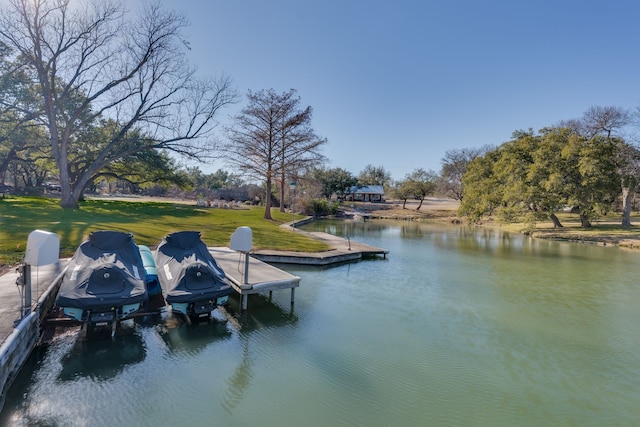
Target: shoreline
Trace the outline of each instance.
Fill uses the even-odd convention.
[[[588,230],[575,225],[575,221],[568,217],[564,219],[566,226],[562,228],[546,227],[544,222],[539,223],[535,229],[527,229],[523,223],[516,224],[502,225],[489,220],[477,225],[481,227],[491,227],[527,235],[534,238],[606,246],[616,246],[640,251],[640,226],[622,227],[615,220],[595,221],[593,227]],[[419,211],[417,208],[421,202],[414,200],[407,201],[404,209],[402,201],[392,200],[380,203],[356,202],[342,204],[342,211],[348,216],[363,216],[369,219],[376,220],[431,221],[452,224],[464,224],[465,220],[457,216],[459,201],[443,198],[429,197],[424,200]],[[125,196],[115,195],[101,198],[108,200],[123,200],[143,202],[147,201],[188,204],[196,204],[194,200],[176,200],[169,198],[156,197],[152,198],[140,197],[133,198]],[[0,275],[4,275],[21,264],[21,263],[0,265]],[[640,215],[635,215],[635,223],[640,223]]]
[[[534,230],[522,223],[506,224],[500,224],[490,219],[474,226],[483,227],[489,227],[526,235],[538,239],[561,241],[571,243],[589,244],[601,246],[618,247],[634,250],[640,250],[640,226],[621,227],[620,222],[620,213],[615,214],[606,218],[594,221],[592,227],[587,229],[580,227],[577,215],[575,217],[568,215],[563,218],[564,228],[553,228],[552,224],[542,221],[537,224]],[[458,201],[446,199],[426,198],[420,211],[415,211],[419,201],[407,202],[408,209],[401,209],[402,202],[394,201],[387,202],[383,205],[371,203],[366,208],[363,204],[355,206],[355,211],[363,211],[367,213],[367,217],[373,219],[431,221],[453,224],[464,224],[466,220],[457,216]],[[640,215],[636,214],[632,219],[632,224],[640,224]]]

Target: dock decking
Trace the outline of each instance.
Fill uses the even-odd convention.
[[[274,267],[251,256],[248,256],[249,262],[248,274],[245,278],[245,260],[246,254],[223,247],[216,247],[214,248],[209,248],[209,251],[230,280],[234,289],[240,296],[242,309],[246,311],[248,295],[252,294],[269,292],[282,289],[291,289],[291,304],[294,303],[295,290],[299,285],[301,278]]]
[[[272,263],[299,264],[323,266],[344,262],[356,261],[368,256],[376,256],[381,255],[386,258],[387,250],[322,232],[307,232],[300,230],[296,230],[295,233],[303,233],[312,238],[328,245],[330,250],[322,252],[313,252],[309,253],[305,252],[260,250],[252,252],[253,257],[265,262]]]

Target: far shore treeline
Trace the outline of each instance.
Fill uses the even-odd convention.
[[[460,201],[459,215],[474,223],[490,217],[505,222],[551,221],[558,229],[564,225],[557,213],[569,211],[579,215],[581,226],[588,229],[600,216],[619,211],[622,226],[629,227],[640,176],[640,152],[636,144],[636,114],[619,106],[591,106],[579,119],[562,119],[542,130],[517,130],[511,140],[491,146],[450,149],[441,160],[440,172],[418,168],[401,177],[393,177],[383,166],[368,165],[360,172],[330,166],[321,149],[329,142],[312,128],[313,108],[303,104],[295,89],[279,93],[270,88],[247,92],[245,105],[226,127],[218,128],[218,119],[226,107],[241,101],[229,77],[200,78],[185,58],[185,19],[157,3],[146,5],[139,15],[127,14],[125,2],[95,2],[93,9],[72,10],[67,2],[11,2],[0,7],[0,193],[56,196],[62,209],[84,209],[85,194],[124,194],[187,197],[206,205],[229,203],[263,206],[263,219],[272,220],[271,206],[312,215],[330,214],[362,188],[372,186],[384,189],[384,198],[398,200],[404,210],[408,200],[418,200],[418,211],[427,196],[444,196]],[[215,160],[229,166],[204,174],[199,167],[182,165],[177,159],[210,163]]]

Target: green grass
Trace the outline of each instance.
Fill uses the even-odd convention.
[[[89,200],[82,202],[79,210],[62,209],[59,205],[59,199],[32,197],[9,197],[0,200],[0,265],[15,264],[23,260],[28,234],[37,229],[56,233],[60,239],[61,257],[71,256],[80,243],[90,232],[98,230],[111,230],[132,232],[136,243],[155,247],[167,233],[183,230],[196,230],[201,232],[203,241],[209,246],[229,246],[230,235],[240,226],[252,227],[253,249],[268,249],[315,252],[329,249],[325,245],[298,233],[283,229],[279,225],[292,219],[291,214],[281,213],[276,208],[272,210],[273,221],[263,220],[264,208],[224,209],[199,208],[194,205],[168,203]]]
[[[552,222],[537,222],[535,229],[528,227],[521,223],[515,223],[503,226],[504,229],[512,231],[525,232],[539,238],[550,238],[560,240],[594,242],[617,244],[621,244],[625,246],[636,246],[638,242],[624,242],[640,240],[640,216],[636,213],[631,216],[632,227],[621,227],[621,213],[612,213],[592,221],[592,227],[588,228],[582,228],[578,214],[564,213],[559,213],[558,217],[564,227],[560,228],[554,228]]]

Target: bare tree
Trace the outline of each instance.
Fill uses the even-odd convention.
[[[293,179],[299,174],[320,164],[326,159],[319,151],[322,145],[326,144],[327,140],[317,136],[311,126],[312,108],[308,106],[300,111],[298,107],[300,99],[294,98],[290,110],[282,125],[280,132],[280,163],[279,167],[280,179],[280,211],[284,213],[284,197],[286,177]],[[292,95],[296,92],[292,90],[285,95]],[[291,200],[291,209],[293,209],[293,200]]]
[[[272,90],[247,93],[249,104],[235,117],[234,124],[227,128],[228,141],[225,145],[226,158],[246,174],[265,181],[266,198],[264,218],[271,219],[271,197],[274,180],[280,179],[282,199],[285,176],[291,176],[304,164],[313,165],[321,159],[318,149],[327,141],[316,136],[310,126],[311,114],[311,107],[302,110],[298,108],[299,98],[295,98],[295,89],[279,94]]]
[[[494,149],[493,147],[487,145],[481,147],[471,148],[455,149],[447,150],[441,161],[442,166],[440,176],[438,180],[438,191],[442,194],[457,200],[462,200],[463,194],[462,178],[466,171],[468,164],[477,157],[481,156]]]
[[[362,186],[373,185],[388,185],[392,182],[391,174],[382,166],[375,166],[371,164],[367,164],[363,170],[358,174],[358,184]]]
[[[621,178],[622,200],[622,226],[631,226],[631,203],[640,179],[640,158],[638,149],[625,142],[623,138],[623,130],[632,122],[632,117],[628,110],[615,106],[591,106],[582,116],[583,129],[589,139],[599,135],[604,136],[608,142],[616,140],[619,170]]]
[[[216,123],[214,117],[221,108],[234,101],[235,95],[227,78],[200,80],[196,77],[195,70],[187,66],[183,52],[187,46],[181,33],[187,22],[182,16],[161,9],[159,3],[145,3],[136,17],[132,19],[125,11],[124,2],[113,0],[92,0],[71,5],[69,0],[11,0],[0,11],[0,41],[12,49],[16,63],[22,64],[22,71],[27,73],[38,88],[41,101],[41,111],[29,110],[20,113],[34,116],[48,131],[53,155],[58,167],[61,187],[61,206],[75,209],[85,187],[99,171],[111,162],[143,150],[166,149],[187,156],[203,159],[212,154],[210,138]],[[68,155],[80,149],[76,145],[78,134],[96,125],[102,119],[114,124],[107,143],[94,146],[83,144],[82,148],[95,150],[91,163],[79,170],[71,170]],[[124,142],[133,130],[146,137],[134,144]]]
[[[623,136],[620,134],[624,127],[631,123],[631,115],[627,110],[616,106],[591,106],[583,115],[582,121],[584,130],[588,138],[592,138],[596,135],[602,135],[609,139],[615,135]]]

